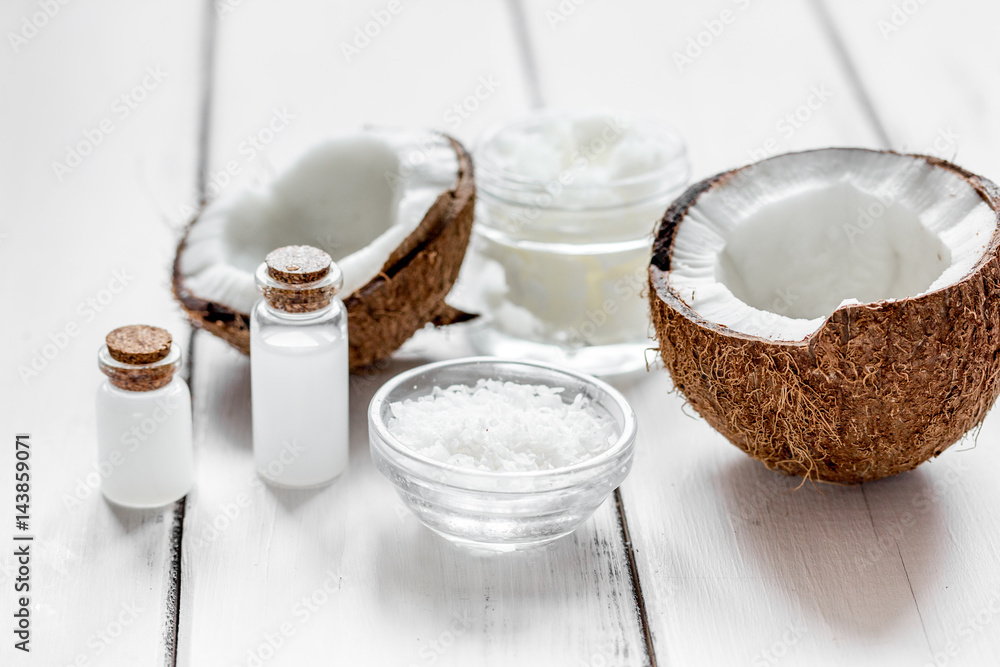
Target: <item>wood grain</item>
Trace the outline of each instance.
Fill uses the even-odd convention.
[[[325,489],[309,492],[279,491],[264,487],[255,477],[250,446],[248,359],[203,333],[196,340],[197,434],[200,450],[198,487],[190,497],[185,531],[181,621],[181,664],[252,664],[252,656],[275,655],[272,664],[304,664],[330,654],[346,664],[510,664],[515,657],[519,663],[643,664],[644,656],[614,505],[607,502],[585,528],[547,550],[504,557],[481,556],[455,547],[421,527],[370,462],[364,409],[373,393],[388,377],[427,359],[454,355],[456,345],[436,338],[375,376],[352,378],[351,462],[347,475]]]
[[[377,375],[351,379],[351,466],[347,475],[328,488],[312,492],[277,491],[262,486],[254,476],[251,448],[248,360],[207,335],[197,336],[195,357],[196,435],[200,454],[198,487],[189,497],[185,527],[179,665],[253,664],[256,658],[278,665],[311,664],[329,655],[346,664],[584,664],[640,665],[648,662],[615,506],[610,500],[583,529],[547,550],[498,558],[482,556],[455,548],[420,526],[374,467],[368,452],[366,406],[375,390],[392,375],[423,360],[469,353],[460,332],[421,335]],[[247,3],[220,20],[210,171],[240,158],[239,144],[265,122],[272,108],[286,108],[297,117],[259,156],[267,168],[247,162],[233,188],[288,165],[297,155],[326,136],[349,131],[363,123],[438,127],[470,143],[487,125],[528,107],[528,99],[507,6],[496,1],[467,6],[444,2],[406,3],[379,35],[349,61],[340,49],[384,4],[294,2],[272,5]],[[483,93],[466,118],[448,112],[477,92]]]
[[[9,351],[0,397],[3,433],[31,432],[33,445],[34,635],[30,658],[0,642],[0,665],[161,665],[180,665],[416,664],[729,665],[983,665],[1000,663],[1000,560],[994,476],[1000,416],[990,415],[979,434],[912,473],[862,487],[802,486],[753,463],[687,409],[662,370],[613,380],[630,398],[640,419],[637,462],[621,491],[621,509],[608,501],[582,530],[543,551],[496,558],[460,551],[429,533],[410,515],[369,461],[364,407],[382,381],[421,362],[469,353],[461,328],[421,333],[376,375],[352,378],[352,460],[349,475],[324,490],[291,493],[263,487],[252,471],[248,360],[205,333],[193,337],[198,481],[185,509],[133,512],[112,508],[94,489],[93,391],[100,380],[93,355],[107,330],[136,321],[167,327],[181,340],[187,329],[169,297],[168,270],[176,234],[204,194],[227,194],[275,174],[317,141],[368,124],[438,126],[470,145],[487,126],[536,105],[622,108],[664,118],[687,137],[696,179],[776,152],[836,144],[883,147],[939,154],[994,179],[1000,178],[993,29],[1000,9],[974,0],[940,3],[714,0],[706,3],[491,1],[477,3],[405,2],[386,20],[388,2],[191,0],[127,5],[98,0],[67,5],[31,38],[0,58],[7,103],[0,107],[0,133],[7,158],[0,161],[0,252],[10,305],[0,344]],[[114,128],[71,172],[56,176],[52,166],[107,117]],[[74,323],[79,328],[38,374],[24,379],[18,369]],[[207,92],[201,69],[206,11],[216,13],[217,58]],[[38,2],[16,0],[4,7],[10,31],[40,10]],[[115,104],[149,75],[149,67],[166,75],[132,106]],[[0,558],[0,598],[11,608],[12,560],[6,548]],[[0,499],[14,497],[7,457],[0,465]],[[179,611],[172,599],[176,557],[182,568]],[[351,51],[360,30],[381,17],[383,24]],[[205,92],[211,93],[211,116],[200,119]],[[125,289],[104,295],[117,274]],[[181,553],[172,542],[183,519]]]
[[[914,601],[912,567],[896,554],[891,522],[915,501],[929,506],[900,539],[921,563],[937,563],[942,525],[936,502],[926,500],[939,475],[949,475],[947,458],[916,473],[869,489],[806,486],[769,472],[743,455],[685,407],[662,370],[621,382],[641,420],[636,467],[621,489],[656,656],[661,664],[920,664],[930,656],[923,620],[931,611]],[[607,100],[670,120],[688,137],[696,179],[773,153],[832,145],[880,146],[878,132],[818,15],[801,3],[716,2],[687,7],[625,2],[613,6],[585,5],[561,22],[540,11],[530,14],[545,102],[559,106],[595,105]],[[673,60],[676,54],[697,54],[690,62]],[[689,37],[702,45],[688,51]]]
[[[6,36],[0,66],[5,102],[0,108],[0,134],[4,151],[0,174],[4,215],[0,225],[0,262],[4,267],[6,317],[0,331],[5,377],[0,386],[0,419],[5,441],[0,469],[0,497],[4,499],[0,585],[7,630],[0,645],[0,665],[161,665],[168,654],[174,628],[164,612],[169,608],[172,507],[151,511],[131,511],[112,507],[100,496],[94,416],[94,392],[103,378],[96,366],[96,352],[106,333],[120,325],[141,322],[167,327],[184,346],[188,330],[170,299],[165,280],[174,233],[159,213],[160,203],[184,199],[194,188],[200,27],[203,3],[189,0],[129,5],[104,1],[65,5],[15,52]],[[10,618],[13,606],[13,434],[29,431],[32,444],[32,591],[33,634],[30,655],[13,649]],[[22,19],[42,11],[37,2],[5,3],[4,26],[20,32]],[[55,173],[53,162],[67,163],[67,145],[86,153],[88,137],[94,146],[67,172]],[[52,357],[37,375],[26,374],[35,351]]]
[[[1000,661],[1000,546],[995,509],[1000,497],[992,472],[1000,462],[1000,417],[994,409],[980,430],[920,471],[919,479],[867,486],[865,490],[884,558],[898,558],[905,568],[914,603],[920,610],[925,636],[923,661],[954,666],[994,664]],[[942,6],[929,3],[913,7],[889,2],[826,3],[851,59],[858,64],[859,78],[896,149],[929,153],[950,159],[995,181],[1000,177],[1000,139],[994,121],[1000,109],[1000,95],[987,82],[995,79],[996,46],[986,35],[1000,17],[1000,7],[965,0]]]
[[[917,3],[916,7],[886,0],[863,2],[854,0],[840,3],[822,2],[858,74],[859,81],[886,129],[891,147],[902,151],[927,153],[954,160],[957,164],[994,180],[1000,179],[1000,159],[995,148],[1000,144],[1000,131],[994,121],[996,108],[1000,108],[1000,93],[993,84],[998,50],[989,38],[992,25],[1000,16],[1000,8],[994,4],[963,0],[943,4]]]

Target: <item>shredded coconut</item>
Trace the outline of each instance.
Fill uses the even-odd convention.
[[[562,468],[593,458],[610,448],[617,435],[613,420],[595,411],[591,399],[579,393],[570,403],[564,402],[561,388],[480,379],[474,387],[456,385],[443,389],[435,387],[429,395],[392,403],[388,429],[401,443],[425,456],[462,467],[491,471],[529,471]]]

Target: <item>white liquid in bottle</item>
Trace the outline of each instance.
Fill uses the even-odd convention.
[[[342,473],[348,465],[348,361],[346,336],[332,335],[326,327],[304,331],[293,328],[267,328],[262,335],[259,327],[252,327],[252,364],[251,368],[254,450],[255,463],[259,474],[278,485],[308,487],[324,484]]]
[[[346,470],[349,457],[349,381],[347,315],[342,301],[334,294],[342,283],[341,271],[325,252],[308,246],[291,246],[271,252],[256,274],[265,296],[255,306],[251,314],[251,368],[253,440],[255,464],[259,475],[274,485],[301,488],[318,486],[330,482]]]
[[[107,345],[98,350],[99,367],[108,377],[97,390],[96,413],[98,444],[98,470],[102,479],[102,492],[107,499],[119,505],[140,508],[158,507],[179,500],[191,489],[194,477],[194,466],[190,391],[185,382],[174,375],[180,363],[180,353],[165,330],[141,324],[118,328],[107,336]]]
[[[192,430],[189,389],[182,380],[175,378],[165,387],[156,390],[139,392],[122,390],[105,381],[97,393],[98,468],[102,475],[102,493],[110,500],[121,505],[133,507],[158,507],[175,501],[184,496],[192,487],[194,464],[191,444]]]

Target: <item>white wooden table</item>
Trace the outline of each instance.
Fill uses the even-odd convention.
[[[168,292],[168,268],[179,229],[203,196],[237,188],[283,167],[320,138],[368,123],[441,127],[471,145],[485,126],[534,106],[612,106],[653,114],[673,122],[688,139],[696,178],[786,149],[855,144],[937,153],[995,179],[1000,178],[1000,88],[998,84],[1000,5],[983,1],[795,0],[562,0],[363,0],[195,0],[50,2],[7,0],[3,6],[0,249],[6,312],[0,336],[3,351],[0,547],[0,665],[588,665],[1000,665],[1000,442],[1000,418],[995,411],[978,435],[910,474],[857,488],[813,487],[766,471],[689,413],[662,370],[618,381],[640,416],[636,466],[617,496],[578,532],[545,550],[493,559],[470,555],[431,535],[408,514],[369,460],[364,409],[376,386],[403,367],[464,349],[462,330],[422,334],[380,375],[352,379],[352,461],[348,476],[318,493],[278,493],[255,482],[250,451],[248,360],[205,333],[190,334]],[[185,341],[195,405],[198,488],[174,507],[146,512],[117,511],[96,492],[93,391],[100,379],[94,355],[107,330],[136,321],[164,325]],[[31,654],[13,650],[13,440],[26,431],[33,441]],[[345,49],[374,17],[387,22],[369,42]]]

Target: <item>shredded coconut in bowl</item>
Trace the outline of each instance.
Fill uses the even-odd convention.
[[[614,422],[593,408],[593,401],[582,394],[577,394],[569,404],[561,397],[565,389],[480,378],[474,387],[456,385],[443,389],[435,386],[431,394],[390,404],[391,416],[386,427],[402,444],[425,456],[462,467],[490,471],[518,472],[557,469],[585,461],[606,451],[618,436]]]

